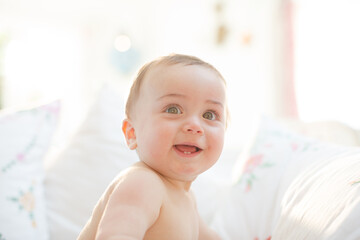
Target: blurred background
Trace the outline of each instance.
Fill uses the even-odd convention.
[[[174,52],[198,56],[218,68],[228,82],[228,93],[231,121],[227,132],[226,147],[231,148],[246,141],[259,116],[267,115],[279,118],[299,119],[303,121],[337,120],[360,130],[360,113],[358,107],[360,100],[360,1],[352,0],[171,0],[101,0],[0,0],[0,108],[9,108],[56,99],[62,99],[62,133],[65,137],[71,135],[81,123],[101,88],[106,84],[125,96],[138,68],[154,58]]]

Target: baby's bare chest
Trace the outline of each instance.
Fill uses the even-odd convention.
[[[145,236],[144,240],[150,240],[154,239],[159,240],[165,239],[163,240],[197,240],[199,232],[199,220],[197,211],[194,203],[191,199],[184,197],[184,198],[177,196],[170,196],[164,203],[162,207],[158,218],[154,225],[149,229]]]

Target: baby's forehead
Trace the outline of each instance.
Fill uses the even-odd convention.
[[[203,93],[217,96],[219,100],[225,98],[226,92],[226,84],[222,78],[218,75],[216,71],[209,67],[201,65],[194,65],[174,64],[170,65],[162,64],[155,66],[149,70],[143,80],[143,82],[139,92],[139,97],[151,94],[148,96],[163,95],[183,95],[185,94],[190,96],[194,94],[197,95],[201,88]],[[188,69],[181,69],[186,68]]]
[[[181,68],[200,68],[207,69],[210,71],[214,71],[215,73],[215,70],[208,66],[204,64],[190,63],[185,62],[173,63],[160,62],[153,64],[149,69],[149,71],[164,70],[168,69]]]
[[[161,76],[165,74],[168,75],[183,75],[182,71],[173,71],[173,70],[181,68],[192,68],[194,69],[199,68],[212,73],[220,78],[222,82],[226,84],[224,80],[217,70],[214,69],[206,65],[202,64],[198,64],[178,63],[165,63],[159,62],[161,63],[157,63],[150,67],[144,77],[143,82],[144,83],[145,81],[151,84],[153,82],[150,80],[155,80],[159,78]],[[167,80],[171,81],[171,78]]]

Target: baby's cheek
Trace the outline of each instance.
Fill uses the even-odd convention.
[[[221,154],[224,143],[224,132],[219,130],[220,131],[217,131],[213,134],[211,136],[211,143],[212,147],[217,154],[219,155]]]
[[[166,150],[166,148],[170,148],[168,147],[172,145],[172,140],[170,131],[165,131],[167,130],[163,128],[161,129],[154,129],[151,136],[148,136],[146,145],[147,144],[151,155],[155,156],[162,153],[161,152],[167,151]]]

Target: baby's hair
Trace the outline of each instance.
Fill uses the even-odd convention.
[[[135,102],[139,96],[140,89],[144,78],[146,74],[150,69],[154,67],[162,64],[167,65],[171,65],[182,64],[186,66],[189,65],[198,65],[203,66],[212,70],[220,77],[226,86],[226,82],[223,77],[217,69],[210,64],[194,56],[189,55],[177,54],[169,54],[171,55],[164,56],[147,63],[142,67],[140,69],[130,89],[125,109],[126,117],[130,119],[130,111]]]

